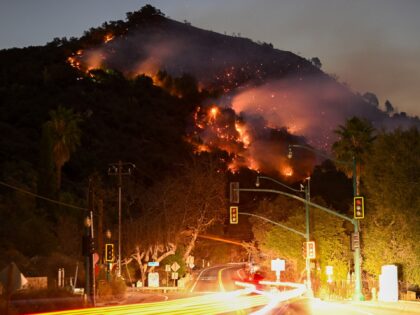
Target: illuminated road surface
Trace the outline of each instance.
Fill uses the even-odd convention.
[[[271,310],[268,314],[272,315],[276,314],[299,315],[369,315],[409,315],[420,314],[420,302],[417,309],[418,310],[405,311],[401,309],[392,309],[379,306],[364,306],[363,303],[354,304],[351,302],[330,302],[313,299],[300,298],[290,303],[284,303],[280,306]]]
[[[237,314],[252,314],[256,315],[265,314],[276,306],[281,302],[300,295],[305,291],[304,286],[293,284],[289,291],[272,293],[268,292],[260,292],[261,294],[251,294],[256,290],[254,285],[244,283],[235,285],[235,282],[231,279],[239,279],[244,276],[239,272],[243,265],[225,265],[205,269],[200,273],[190,289],[191,294],[201,294],[197,296],[169,301],[104,307],[91,308],[43,313],[51,315],[55,314],[68,315],[90,315],[111,314],[115,315],[146,314],[188,314],[197,315],[226,314],[230,313]]]
[[[174,300],[158,302],[91,308],[44,313],[39,314],[59,315],[99,315],[103,314],[112,315],[143,315],[150,314],[197,315],[228,314],[243,315],[247,314],[256,315],[266,314],[271,315],[281,314],[286,315],[396,315],[409,315],[420,314],[420,308],[416,311],[407,311],[387,309],[348,302],[341,303],[327,302],[316,299],[302,298],[305,289],[301,284],[287,283],[278,283],[262,282],[266,286],[263,288],[276,287],[282,290],[264,291],[259,291],[252,285],[234,281],[246,278],[241,265],[231,264],[206,268],[199,273],[189,289],[189,293],[196,296]]]

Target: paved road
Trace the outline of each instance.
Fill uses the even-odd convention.
[[[291,300],[284,301],[286,296],[293,291],[291,284],[286,291],[269,294],[265,292],[261,294],[250,293],[250,288],[236,285],[235,280],[246,279],[242,264],[229,264],[216,266],[204,269],[196,277],[186,294],[182,297],[180,293],[173,295],[160,294],[156,295],[152,294],[148,296],[143,293],[136,298],[143,298],[135,304],[127,304],[91,309],[85,309],[46,313],[50,315],[55,314],[66,315],[90,315],[94,314],[101,315],[147,315],[175,314],[182,315],[208,315],[212,314],[235,315],[243,315],[247,314],[258,315],[266,314],[271,315],[279,314],[290,315],[395,315],[409,315],[420,314],[420,304],[410,304],[406,312],[400,307],[405,305],[390,303],[387,308],[375,303],[331,302],[322,301],[317,299],[310,299],[299,296]],[[284,302],[280,302],[282,297]],[[397,307],[399,309],[391,309]]]
[[[352,315],[409,315],[420,314],[420,304],[414,307],[407,308],[407,310],[400,306],[396,305],[391,305],[385,306],[380,304],[376,305],[366,302],[354,303],[350,301],[344,302],[335,302],[323,301],[316,299],[301,298],[289,303],[285,303],[268,313],[268,315],[280,314],[287,315],[308,315],[306,314],[315,315]]]
[[[242,264],[233,264],[229,265],[219,265],[203,269],[197,276],[197,277],[193,282],[190,291],[192,293],[223,292],[236,290],[241,287],[235,286],[235,280],[242,280],[245,276],[243,269],[244,265]]]

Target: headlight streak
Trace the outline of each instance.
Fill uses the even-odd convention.
[[[181,299],[166,301],[126,305],[103,307],[79,309],[44,313],[40,313],[37,315],[101,315],[105,314],[116,315],[158,315],[162,314],[183,315],[187,314],[196,315],[211,315],[232,312],[264,306],[263,308],[251,314],[258,315],[264,314],[275,307],[278,303],[298,296],[303,294],[306,290],[305,286],[301,284],[262,281],[261,284],[273,286],[289,286],[295,288],[292,290],[274,293],[264,292],[258,295],[248,295],[256,290],[255,285],[241,282],[235,282],[235,284],[244,288],[235,291],[204,295]]]
[[[162,314],[183,315],[187,314],[196,315],[208,315],[225,313],[266,305],[269,301],[267,297],[259,295],[249,296],[243,296],[249,290],[238,290],[227,293],[219,293],[215,294],[175,300],[164,302],[159,302],[136,304],[116,306],[91,308],[43,313],[37,314],[54,315],[100,315],[104,314],[119,315],[141,315]]]
[[[261,315],[265,314],[273,309],[281,302],[295,298],[302,295],[306,292],[306,286],[302,284],[287,282],[280,282],[260,281],[259,283],[263,285],[276,286],[287,286],[295,289],[281,292],[272,292],[258,291],[262,293],[260,294],[266,295],[269,299],[269,303],[261,309],[257,311],[250,314],[251,315]]]

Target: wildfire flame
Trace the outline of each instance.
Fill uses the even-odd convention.
[[[112,34],[108,34],[106,35],[105,35],[104,39],[104,43],[108,43],[110,41],[114,39],[114,35]]]
[[[282,174],[285,176],[289,177],[293,176],[293,169],[289,166],[285,166],[282,170]]]
[[[264,95],[254,94],[252,88],[249,93],[243,92],[239,96],[234,94],[229,107],[222,108],[216,104],[204,106],[198,106],[193,114],[194,126],[193,131],[188,134],[185,139],[193,145],[194,152],[198,154],[205,152],[224,151],[229,155],[223,157],[228,169],[233,172],[237,172],[241,168],[247,168],[258,171],[279,175],[284,178],[299,177],[303,169],[311,168],[313,164],[307,159],[305,167],[298,166],[295,173],[286,157],[289,133],[295,134],[305,128],[304,122],[296,120],[291,113],[283,115],[284,119],[280,126],[288,126],[288,135],[282,133],[276,120],[266,119],[256,129],[255,120],[247,120],[250,115],[261,115],[267,110],[264,106],[265,102],[271,104],[270,112],[274,119],[283,104],[291,101],[287,91],[274,93],[272,88],[266,96],[272,103],[266,102]],[[132,69],[118,69],[128,76],[146,75],[152,78],[153,84],[162,88],[174,96],[182,98],[181,91],[177,91],[175,86],[171,84],[172,79],[161,72],[165,65],[165,60],[174,55],[174,48],[180,54],[183,50],[170,45],[162,45],[146,45],[147,56],[133,64]],[[202,77],[199,83],[199,88],[230,93],[238,87],[243,87],[249,79],[249,74],[253,73],[254,83],[263,81],[265,76],[263,64],[245,64],[238,66],[225,64],[210,76]],[[68,57],[67,61],[71,66],[92,77],[96,76],[93,69],[106,68],[112,62],[120,37],[120,34],[116,40],[114,34],[110,33],[103,36],[103,45],[100,47],[77,51]],[[242,117],[235,112],[241,113],[245,111],[248,117]],[[252,107],[254,111],[250,112],[248,105]]]

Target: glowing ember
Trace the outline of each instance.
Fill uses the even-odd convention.
[[[219,111],[218,107],[215,106],[211,108],[210,111],[210,117],[212,120],[216,120],[217,116],[218,115],[220,111]]]
[[[283,175],[289,177],[293,176],[293,169],[291,167],[287,166],[288,167],[284,167],[282,170]]]
[[[104,39],[104,43],[107,43],[113,39],[114,39],[114,35],[112,34],[107,34]]]

